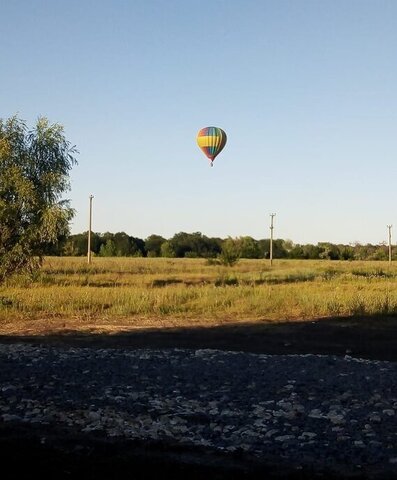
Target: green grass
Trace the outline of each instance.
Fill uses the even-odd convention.
[[[95,258],[90,266],[84,258],[51,258],[46,259],[42,269],[33,278],[15,277],[0,287],[0,324],[10,326],[22,321],[34,322],[45,319],[53,324],[72,320],[79,325],[168,325],[205,324],[240,321],[277,321],[335,316],[364,315],[389,315],[397,313],[397,266],[379,262],[346,262],[275,260],[271,269],[266,260],[242,260],[232,268],[213,265],[203,259]]]

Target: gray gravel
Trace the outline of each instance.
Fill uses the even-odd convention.
[[[162,440],[188,446],[203,446],[224,452],[244,452],[262,459],[275,458],[303,467],[316,464],[333,469],[348,468],[355,470],[384,467],[397,474],[397,363],[356,359],[348,357],[309,355],[266,355],[210,350],[133,350],[53,347],[21,344],[0,345],[0,417],[5,422],[22,422],[66,426],[82,432],[99,431],[108,437],[150,440]]]

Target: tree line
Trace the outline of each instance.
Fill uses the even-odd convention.
[[[241,258],[252,259],[267,259],[270,255],[270,239],[255,239],[250,236],[230,237],[226,238],[208,237],[199,232],[190,233],[180,232],[168,239],[156,234],[152,234],[145,239],[131,236],[124,232],[108,233],[91,232],[91,250],[93,255],[103,257],[157,257],[180,258],[224,258],[228,264],[228,260]],[[296,244],[287,239],[273,239],[273,259],[299,259],[356,260],[388,260],[388,248],[387,244],[335,244],[328,242],[320,242],[316,244]],[[49,246],[46,252],[47,255],[67,256],[87,256],[88,232],[63,236],[58,242]]]

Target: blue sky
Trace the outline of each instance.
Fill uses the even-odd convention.
[[[397,27],[397,2],[393,0],[203,0],[199,2],[191,0],[0,0],[2,23],[0,31],[0,84],[1,118],[17,114],[32,126],[39,115],[64,125],[67,138],[79,148],[78,163],[71,173],[71,190],[67,195],[77,212],[71,227],[74,234],[88,229],[89,194],[93,194],[93,231],[123,231],[143,239],[154,232],[168,238],[180,231],[223,237],[249,235],[259,239],[269,237],[270,213],[276,213],[274,235],[301,243],[316,243],[320,241],[375,243],[387,240],[387,224],[397,225]],[[197,130],[214,124],[228,133],[228,143],[211,168],[196,144]]]

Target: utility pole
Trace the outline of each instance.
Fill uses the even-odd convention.
[[[392,254],[391,237],[392,237],[391,233],[392,225],[387,225],[388,231],[388,237],[389,255],[389,265],[391,265],[392,258]]]
[[[89,222],[88,237],[88,241],[87,260],[88,264],[92,263],[91,262],[91,240],[92,220],[92,203],[93,195],[90,195],[89,198]]]
[[[270,214],[271,219],[270,230],[270,266],[272,266],[273,260],[273,231],[274,227],[273,224],[273,219],[276,214],[275,213],[271,213],[273,214]]]

